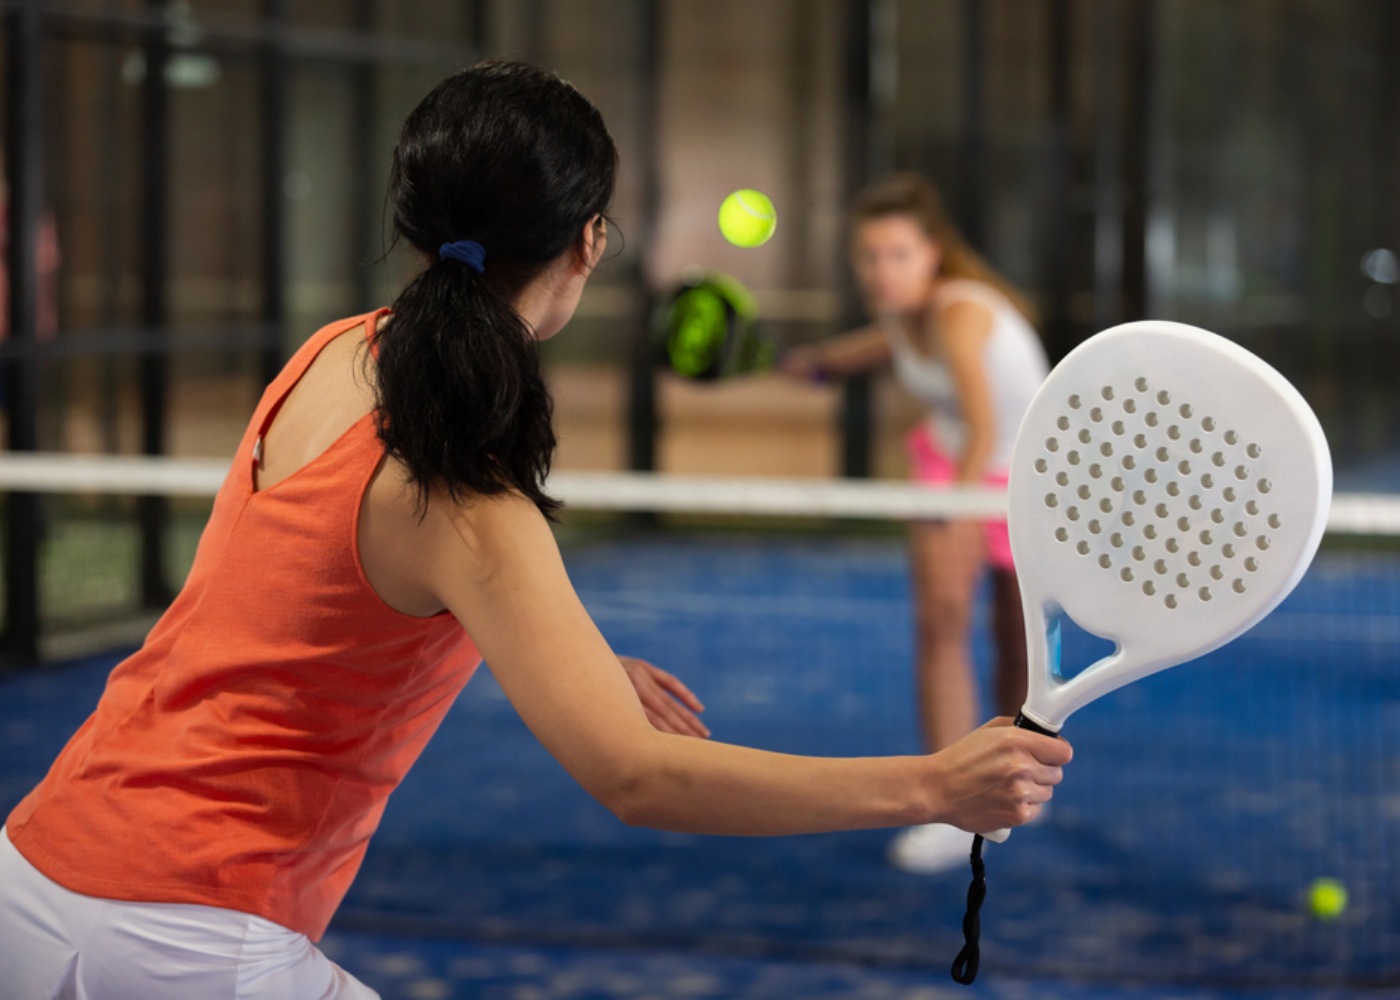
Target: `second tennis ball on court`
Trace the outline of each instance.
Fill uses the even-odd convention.
[[[730,243],[740,247],[751,248],[762,245],[772,237],[776,226],[776,213],[772,201],[762,192],[752,189],[739,189],[725,198],[719,210],[718,223],[720,231]]]
[[[1309,909],[1314,917],[1321,920],[1334,920],[1341,916],[1348,904],[1348,895],[1345,885],[1335,878],[1318,878],[1310,884],[1308,895]]]

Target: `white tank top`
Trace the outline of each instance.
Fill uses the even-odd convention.
[[[956,279],[938,286],[932,304],[939,310],[961,300],[985,305],[993,314],[992,327],[983,347],[983,359],[992,403],[994,439],[989,461],[991,471],[1008,468],[1018,427],[1032,397],[1049,370],[1042,344],[1032,327],[1007,298],[990,285],[970,279]],[[967,437],[967,427],[951,372],[942,358],[922,353],[911,343],[900,321],[887,319],[879,324],[890,342],[896,376],[905,389],[928,406],[931,429],[942,448],[954,457],[962,453]]]

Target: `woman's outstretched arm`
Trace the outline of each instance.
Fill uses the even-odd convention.
[[[1071,753],[1066,743],[1012,728],[1000,719],[941,753],[929,757],[823,758],[779,754],[659,732],[649,723],[630,681],[574,592],[548,524],[529,501],[514,494],[457,505],[435,498],[423,523],[422,570],[428,583],[473,637],[510,700],[536,736],[582,786],[626,823],[687,832],[735,835],[770,835],[893,826],[940,820],[978,831],[1014,826],[1032,819],[1058,782]]]
[[[822,341],[793,348],[785,352],[779,359],[778,369],[787,374],[806,379],[841,378],[868,372],[888,366],[891,360],[891,352],[887,337],[875,326],[868,326]]]

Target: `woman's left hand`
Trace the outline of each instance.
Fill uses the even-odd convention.
[[[775,372],[802,380],[818,383],[826,381],[826,374],[822,365],[820,351],[815,345],[801,345],[786,350],[779,355],[774,365]]]
[[[649,720],[657,730],[673,734],[708,738],[711,733],[695,713],[705,710],[703,704],[679,679],[645,661],[630,657],[619,657],[619,661],[632,683]]]

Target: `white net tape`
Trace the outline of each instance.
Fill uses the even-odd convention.
[[[899,482],[862,480],[701,477],[662,474],[558,472],[552,476],[547,487],[572,509],[594,511],[641,511],[716,515],[911,520],[990,516],[1005,513],[1005,492],[981,487],[928,487]],[[54,454],[0,453],[0,492],[75,493],[213,497],[228,472],[228,462],[220,460]],[[1331,533],[1363,535],[1400,534],[1400,496],[1355,493],[1335,495],[1328,524]]]

